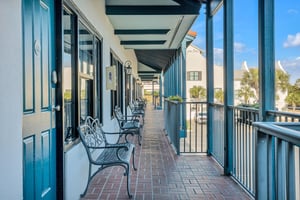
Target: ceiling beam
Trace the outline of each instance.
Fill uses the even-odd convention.
[[[170,30],[171,29],[116,29],[114,32],[115,34],[120,35],[145,35],[149,34],[154,35],[163,35],[167,34]]]
[[[167,41],[165,40],[129,40],[125,41],[121,41],[120,44],[123,45],[160,45],[165,43]]]
[[[151,6],[139,5],[132,6],[126,5],[106,5],[106,14],[109,15],[197,15],[199,14],[199,10],[201,6],[201,2],[200,1],[192,0],[174,0],[180,5],[169,5],[165,6],[165,5],[161,6],[161,5],[156,6],[152,5]]]

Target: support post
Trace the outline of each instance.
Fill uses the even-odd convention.
[[[259,32],[259,66],[259,98],[260,102],[259,119],[261,121],[273,121],[273,117],[267,116],[267,110],[275,110],[275,63],[274,59],[275,55],[274,46],[274,0],[264,0],[262,1],[258,1],[258,6],[259,6],[258,10]]]
[[[223,6],[224,4],[224,64],[224,105],[224,126],[225,130],[224,131],[225,135],[224,140],[225,138],[224,145],[224,175],[230,175],[233,170],[233,125],[234,121],[233,112],[233,107],[234,103],[233,99],[234,95],[234,87],[233,80],[234,82],[233,59],[233,53],[234,49],[233,44],[233,0],[225,0]]]
[[[181,54],[182,76],[182,90],[181,88],[182,93],[182,95],[181,93],[184,102],[186,102],[186,69],[186,41],[185,39],[182,43],[181,48]],[[184,137],[186,134],[186,103],[183,103],[182,106],[183,117],[182,122],[182,128],[184,131]]]
[[[208,106],[207,112],[208,110],[207,116],[208,120],[207,121],[207,128],[208,150],[208,155],[211,155],[213,150],[213,139],[212,135],[213,131],[213,113],[214,93],[214,76],[213,49],[213,18],[211,15],[211,10],[209,2],[206,7],[207,8],[206,15],[206,50],[207,54],[206,58],[207,58],[206,62],[207,74],[207,104],[208,102],[207,108]]]

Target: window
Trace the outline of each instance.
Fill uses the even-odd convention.
[[[117,90],[115,91],[112,90],[111,93],[111,116],[113,116],[113,111],[116,106],[121,108],[122,111],[123,109],[123,69],[122,65],[115,55],[112,52],[111,55],[111,65],[115,65],[116,66]]]
[[[187,80],[190,81],[201,81],[202,79],[202,71],[190,71],[188,72],[187,73]]]
[[[75,132],[75,97],[74,90],[75,78],[71,75],[76,71],[75,64],[75,57],[74,36],[74,32],[75,17],[73,13],[66,9],[64,9],[63,16],[63,26],[64,38],[63,36],[64,41],[63,61],[63,67],[62,71],[63,75],[63,81],[62,85],[63,99],[64,106],[63,107],[63,123],[65,139],[66,143],[73,141],[76,137]]]
[[[79,77],[80,81],[79,86],[80,90],[79,91],[80,103],[79,108],[80,124],[83,123],[87,116],[94,116],[93,103],[94,105],[93,93],[93,89],[95,84],[94,79],[94,69],[95,71],[94,61],[93,40],[94,38],[92,33],[79,21],[78,40],[78,53],[79,59],[78,63],[79,69]]]
[[[76,127],[83,122],[88,115],[99,118],[102,123],[102,97],[101,52],[101,42],[96,35],[86,24],[76,13],[65,7],[63,14],[63,45],[64,49],[62,59],[63,59],[62,82],[62,91],[64,100],[63,103],[63,128],[65,143],[68,147],[75,140],[78,138],[78,134],[76,130]]]

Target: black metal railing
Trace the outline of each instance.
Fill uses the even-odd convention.
[[[259,113],[258,109],[251,108],[247,107],[233,107],[234,113],[234,123],[233,146],[234,144],[233,151],[233,177],[249,192],[253,195],[255,194],[255,135],[253,132],[253,122],[258,121]]]
[[[182,120],[182,124],[180,134],[181,132],[180,145],[180,153],[207,153],[207,102],[181,102],[180,106],[183,113]]]
[[[165,130],[171,142],[175,148],[178,154],[183,153],[207,153],[207,127],[206,123],[207,117],[206,111],[207,109],[207,102],[177,102],[166,100],[165,99],[164,104]]]
[[[178,154],[183,153],[207,153],[208,136],[207,129],[207,102],[176,102],[165,101],[165,125],[168,135]],[[233,167],[232,176],[238,182],[255,198],[258,178],[256,172],[263,167],[257,163],[257,156],[260,152],[256,152],[256,147],[258,143],[257,136],[253,123],[259,121],[259,110],[254,108],[249,107],[231,106],[233,113]],[[291,170],[294,177],[292,181],[295,195],[293,197],[300,198],[300,152],[298,144],[289,144],[286,140],[274,138],[270,136],[271,140],[268,139],[269,144],[277,140],[280,144],[275,147],[276,152],[272,152],[270,155],[282,154],[287,155],[292,152],[292,158],[288,157],[280,158],[273,158],[276,160],[271,164],[281,167],[286,171],[279,170],[285,175],[276,175],[276,180],[278,179],[287,181],[286,174],[287,170],[287,166],[292,166],[297,170]],[[224,167],[224,105],[216,104],[211,104],[213,109],[212,116],[213,121],[211,137],[212,141],[212,156]],[[300,115],[288,112],[268,111],[267,114],[274,117],[274,122],[289,122],[293,124],[300,124]],[[284,185],[276,182],[278,189]],[[287,150],[276,150],[282,148],[282,143]],[[285,137],[285,132],[279,137]],[[280,191],[277,196],[283,194]],[[300,126],[297,130],[300,131]],[[291,161],[293,164],[289,164]]]

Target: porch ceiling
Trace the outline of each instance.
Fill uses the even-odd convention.
[[[106,14],[109,18],[114,28],[114,32],[120,39],[120,44],[124,46],[127,49],[134,49],[140,66],[140,65],[144,65],[148,66],[158,73],[165,69],[170,63],[170,61],[176,51],[180,46],[182,41],[192,25],[199,13],[201,5],[201,0],[117,0],[106,0]]]

